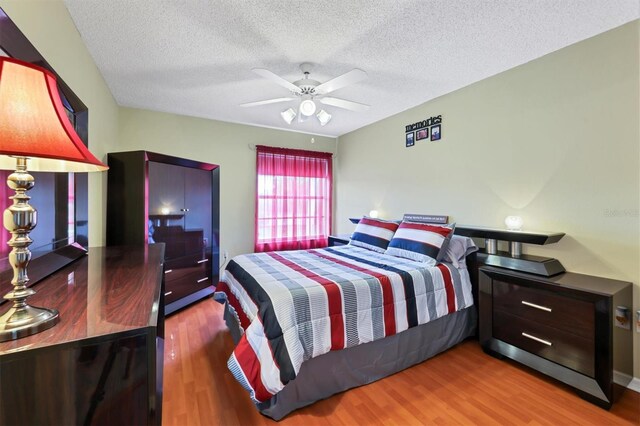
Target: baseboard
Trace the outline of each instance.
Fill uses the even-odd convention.
[[[632,376],[622,373],[618,371],[614,370],[613,375],[614,383],[621,385],[640,393],[640,378],[635,378]]]
[[[640,378],[634,378],[629,384],[627,387],[629,387],[627,388],[633,390],[636,392],[640,393]]]

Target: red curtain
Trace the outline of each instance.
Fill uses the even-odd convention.
[[[327,153],[261,146],[257,146],[257,172],[255,230],[255,252],[267,251],[307,249],[327,246],[331,223],[332,201],[332,153]]]

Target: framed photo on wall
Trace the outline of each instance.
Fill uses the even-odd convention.
[[[416,140],[420,140],[427,139],[429,136],[429,128],[424,128],[426,129],[421,129],[416,132]]]
[[[406,147],[414,146],[415,145],[414,132],[408,132],[410,133],[406,133]]]
[[[431,141],[441,140],[441,125],[436,125],[431,127]]]

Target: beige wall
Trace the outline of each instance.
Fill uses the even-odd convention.
[[[404,212],[446,214],[460,224],[503,227],[504,217],[514,214],[523,217],[525,230],[563,231],[567,234],[559,243],[545,247],[526,246],[525,252],[558,258],[571,271],[630,281],[634,283],[634,311],[640,308],[640,241],[639,222],[640,166],[638,20],[626,25],[500,74],[338,138],[338,148],[336,225],[338,232],[350,232],[354,227],[346,221],[348,217],[361,215],[376,207],[387,218],[399,218]],[[404,148],[404,126],[441,113],[443,118],[441,142],[418,142],[411,148]],[[635,333],[635,376],[640,378],[640,348],[638,334]]]
[[[106,162],[106,153],[111,151],[117,139],[118,115],[118,108],[109,90],[74,25],[62,1],[20,1],[0,0],[0,6],[56,71],[89,108],[89,148],[98,159]],[[107,173],[91,173],[89,177],[89,242],[91,246],[105,245],[106,182]]]
[[[220,165],[221,205],[221,251],[227,250],[230,256],[253,251],[254,235],[255,172],[256,152],[249,146],[266,145],[329,152],[335,153],[337,139],[265,128],[128,108],[121,108],[119,142],[116,151],[146,150]],[[315,143],[310,143],[313,136]]]

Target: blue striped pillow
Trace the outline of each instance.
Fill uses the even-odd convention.
[[[410,259],[421,262],[426,262],[434,265],[443,258],[446,253],[447,245],[453,233],[455,225],[443,226],[421,223],[403,221],[398,228],[385,253],[391,255]]]
[[[384,253],[395,232],[399,225],[395,222],[386,221],[367,217],[363,217],[359,222],[351,238],[350,245],[366,248],[380,253]]]

